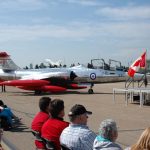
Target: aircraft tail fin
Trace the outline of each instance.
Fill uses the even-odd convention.
[[[9,55],[5,52],[0,52],[0,68],[7,71],[19,70],[21,68],[17,66],[10,57],[10,55]]]

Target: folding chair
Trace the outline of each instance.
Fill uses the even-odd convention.
[[[70,149],[66,146],[67,145],[61,144],[61,145],[61,149],[64,150],[72,150]]]
[[[32,130],[31,131],[32,133],[35,137],[37,141],[43,142],[43,140],[40,133],[38,131]]]
[[[47,150],[56,150],[54,142],[51,141],[45,138],[42,138],[43,142],[45,145]]]

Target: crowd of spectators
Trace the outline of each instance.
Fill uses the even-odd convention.
[[[45,108],[46,117],[41,122],[41,119],[37,119],[37,117],[37,115],[41,115],[43,111],[41,108],[39,113],[36,115],[32,122],[31,128],[36,131],[40,133],[41,141],[43,144],[41,148],[35,141],[36,150],[47,150],[49,149],[46,144],[49,142],[50,148],[52,150],[107,150],[123,150],[123,148],[118,144],[117,144],[116,140],[118,137],[118,133],[117,126],[116,122],[112,119],[106,119],[104,120],[100,123],[99,132],[100,133],[96,134],[90,129],[89,128],[87,124],[89,115],[93,114],[92,113],[92,112],[87,110],[84,106],[79,104],[75,104],[70,110],[68,114],[69,119],[71,123],[64,121],[64,119],[63,118],[65,114],[64,107],[64,101],[60,99],[56,99],[52,100],[49,97],[49,102]],[[150,127],[148,127],[148,128],[144,130],[140,137],[138,141],[130,147],[128,147],[124,150],[150,150]],[[40,130],[39,128],[35,128],[34,126],[38,126],[40,123]],[[39,104],[42,101],[40,100]],[[38,117],[39,118],[44,118],[42,117]]]
[[[36,150],[93,150],[123,150],[123,149],[116,141],[118,137],[118,133],[117,126],[116,122],[112,119],[106,119],[101,122],[99,127],[98,134],[94,133],[87,125],[88,121],[88,117],[93,113],[87,110],[83,105],[77,104],[73,105],[68,114],[69,119],[70,123],[64,120],[65,112],[64,107],[64,101],[60,99],[55,99],[53,100],[49,97],[41,97],[39,101],[39,107],[40,111],[36,114],[32,121],[31,126],[32,132],[35,137],[35,144]],[[3,150],[1,143],[1,138],[3,133],[2,124],[2,120],[4,117],[6,122],[10,128],[14,127],[13,126],[13,119],[20,119],[14,115],[10,108],[6,106],[2,100],[0,100],[0,126],[1,124],[0,133],[0,150]],[[147,127],[142,133],[137,142],[129,147],[125,148],[124,150],[150,150],[150,127]]]

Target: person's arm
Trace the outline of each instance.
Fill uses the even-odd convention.
[[[8,110],[6,111],[8,111],[10,116],[13,118],[17,118],[18,117],[14,115],[12,111],[9,107],[4,108]]]

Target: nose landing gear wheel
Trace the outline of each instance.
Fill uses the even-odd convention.
[[[39,90],[35,90],[34,94],[37,95],[39,95],[43,92]]]
[[[89,89],[88,92],[89,94],[93,94],[94,93],[93,89]]]
[[[89,94],[93,94],[94,92],[92,88],[93,88],[94,84],[92,82],[90,88],[88,91]]]

